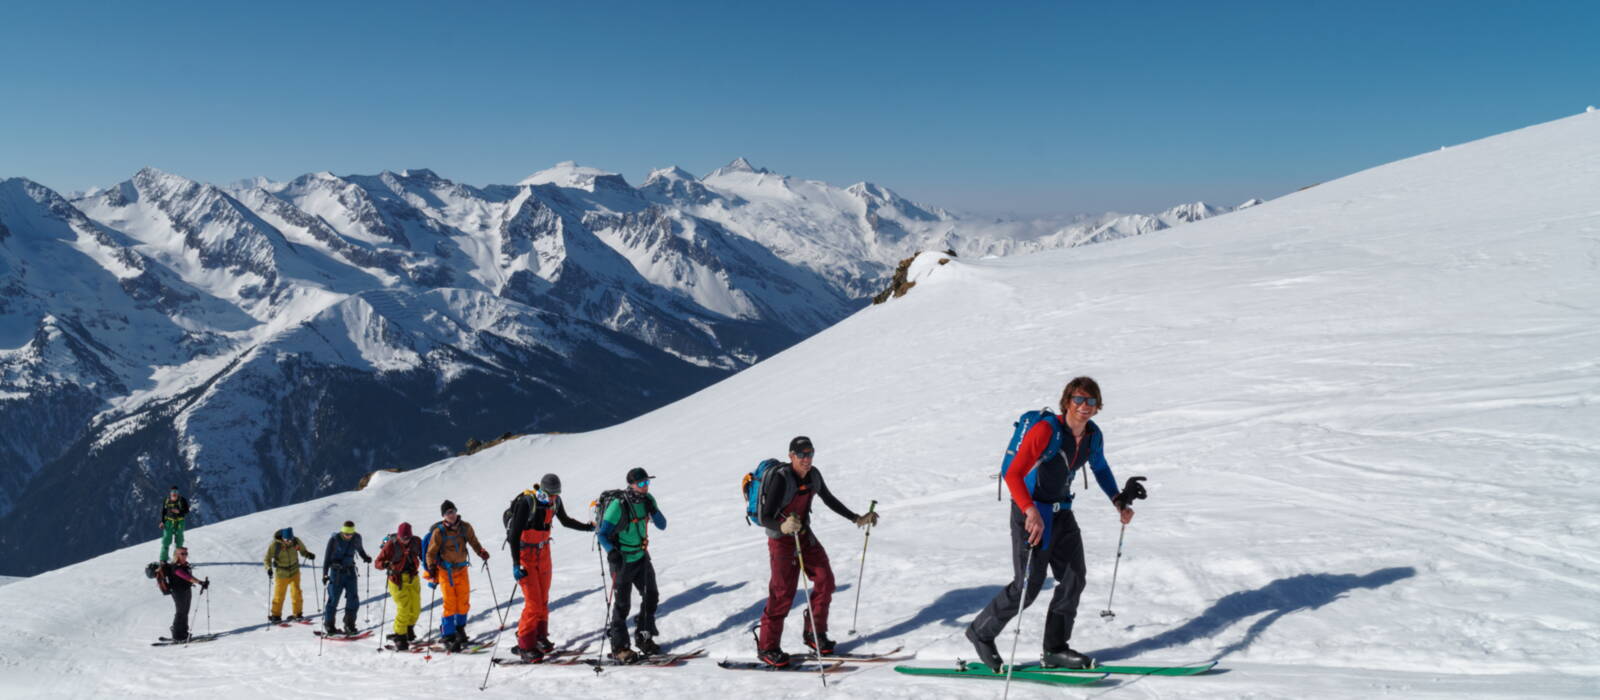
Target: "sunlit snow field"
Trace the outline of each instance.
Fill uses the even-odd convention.
[[[267,583],[259,562],[273,530],[290,525],[318,552],[342,520],[353,519],[372,547],[402,519],[420,528],[437,520],[439,501],[451,498],[493,551],[494,594],[477,568],[469,632],[488,639],[513,587],[497,521],[510,496],[548,472],[560,473],[573,509],[643,465],[671,526],[650,540],[663,593],[659,625],[668,649],[708,648],[712,657],[672,668],[496,667],[481,697],[996,697],[997,682],[898,676],[884,663],[833,676],[826,691],[815,675],[722,671],[715,659],[753,656],[750,633],[767,589],[764,536],[741,519],[740,475],[802,433],[813,437],[829,486],[856,511],[875,498],[882,516],[859,584],[860,531],[820,507],[815,518],[840,582],[831,627],[842,651],[906,647],[923,666],[972,657],[961,630],[1009,577],[1005,505],[996,502],[994,474],[1017,413],[1051,403],[1070,376],[1092,374],[1106,391],[1100,423],[1118,480],[1144,474],[1151,494],[1128,529],[1112,622],[1102,621],[1118,534],[1114,512],[1095,489],[1076,503],[1091,571],[1072,645],[1105,661],[1219,662],[1217,674],[1186,678],[1115,678],[1077,690],[1014,685],[1012,697],[1593,697],[1600,694],[1600,488],[1591,477],[1600,454],[1600,115],[1593,112],[1446,149],[1335,180],[1251,209],[1139,238],[1044,254],[977,261],[925,255],[913,266],[916,288],[692,397],[619,426],[586,434],[525,437],[474,456],[375,479],[369,488],[227,521],[188,533],[197,573],[213,580],[210,609],[197,597],[196,629],[228,635],[190,648],[151,648],[171,618],[171,605],[141,573],[159,547],[152,541],[0,588],[7,633],[0,636],[0,696],[272,698],[474,696],[490,657],[375,653],[376,639],[320,647],[307,628],[264,628]],[[557,642],[597,639],[604,611],[598,560],[584,534],[557,530],[551,634]],[[1044,611],[1041,604],[1023,614],[1021,657],[1037,656]],[[784,646],[799,649],[799,598]],[[862,593],[858,635],[848,634],[856,588]],[[375,585],[368,627],[379,623]]]

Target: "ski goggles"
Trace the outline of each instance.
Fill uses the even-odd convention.
[[[649,479],[645,479],[634,483],[635,486],[642,488],[647,487],[651,484]]]

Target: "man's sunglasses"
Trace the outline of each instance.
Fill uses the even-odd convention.
[[[1072,404],[1077,405],[1087,404],[1088,406],[1095,407],[1099,406],[1099,400],[1093,397],[1077,396],[1070,396],[1070,400]]]
[[[804,451],[799,451],[794,453],[796,457],[803,458],[812,458],[816,452],[813,450],[806,450]]]

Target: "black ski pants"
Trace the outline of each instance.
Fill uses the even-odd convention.
[[[613,558],[612,574],[614,591],[613,609],[608,630],[613,651],[630,647],[627,629],[627,617],[631,604],[631,591],[636,588],[640,592],[641,602],[639,612],[634,619],[635,630],[655,637],[658,633],[655,623],[655,616],[659,597],[655,573],[649,553],[644,553],[640,559],[617,566]]]
[[[1044,510],[1049,504],[1041,504],[1041,516],[1053,519],[1049,531],[1049,540],[1033,551],[1028,572],[1023,572],[1029,553],[1024,515],[1014,502],[1011,507],[1011,532],[1014,578],[973,621],[971,628],[980,639],[994,641],[1009,621],[1035,600],[1042,586],[1047,565],[1057,583],[1048,607],[1043,638],[1043,650],[1047,653],[1065,650],[1071,637],[1077,610],[1085,582],[1085,562],[1080,530],[1071,510],[1061,510],[1053,514]]]
[[[175,606],[175,613],[171,627],[171,639],[178,640],[188,639],[189,633],[189,614],[191,603],[192,587],[173,585],[170,589],[170,594]]]

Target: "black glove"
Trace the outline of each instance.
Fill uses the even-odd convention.
[[[364,563],[371,564],[373,560],[369,557],[363,557]]]
[[[330,580],[330,576],[326,573],[321,578],[323,584],[328,584]]]
[[[315,560],[316,556],[314,553],[308,553],[310,552],[304,554],[305,557],[311,560]]]
[[[208,578],[200,582],[200,584],[203,592],[209,589],[209,580]]]
[[[620,569],[623,565],[623,556],[620,549],[612,549],[607,554],[607,559],[613,569]]]
[[[1113,500],[1114,505],[1120,510],[1128,508],[1134,500],[1147,498],[1147,493],[1144,487],[1140,482],[1144,481],[1146,477],[1136,476],[1128,479],[1123,489]]]

